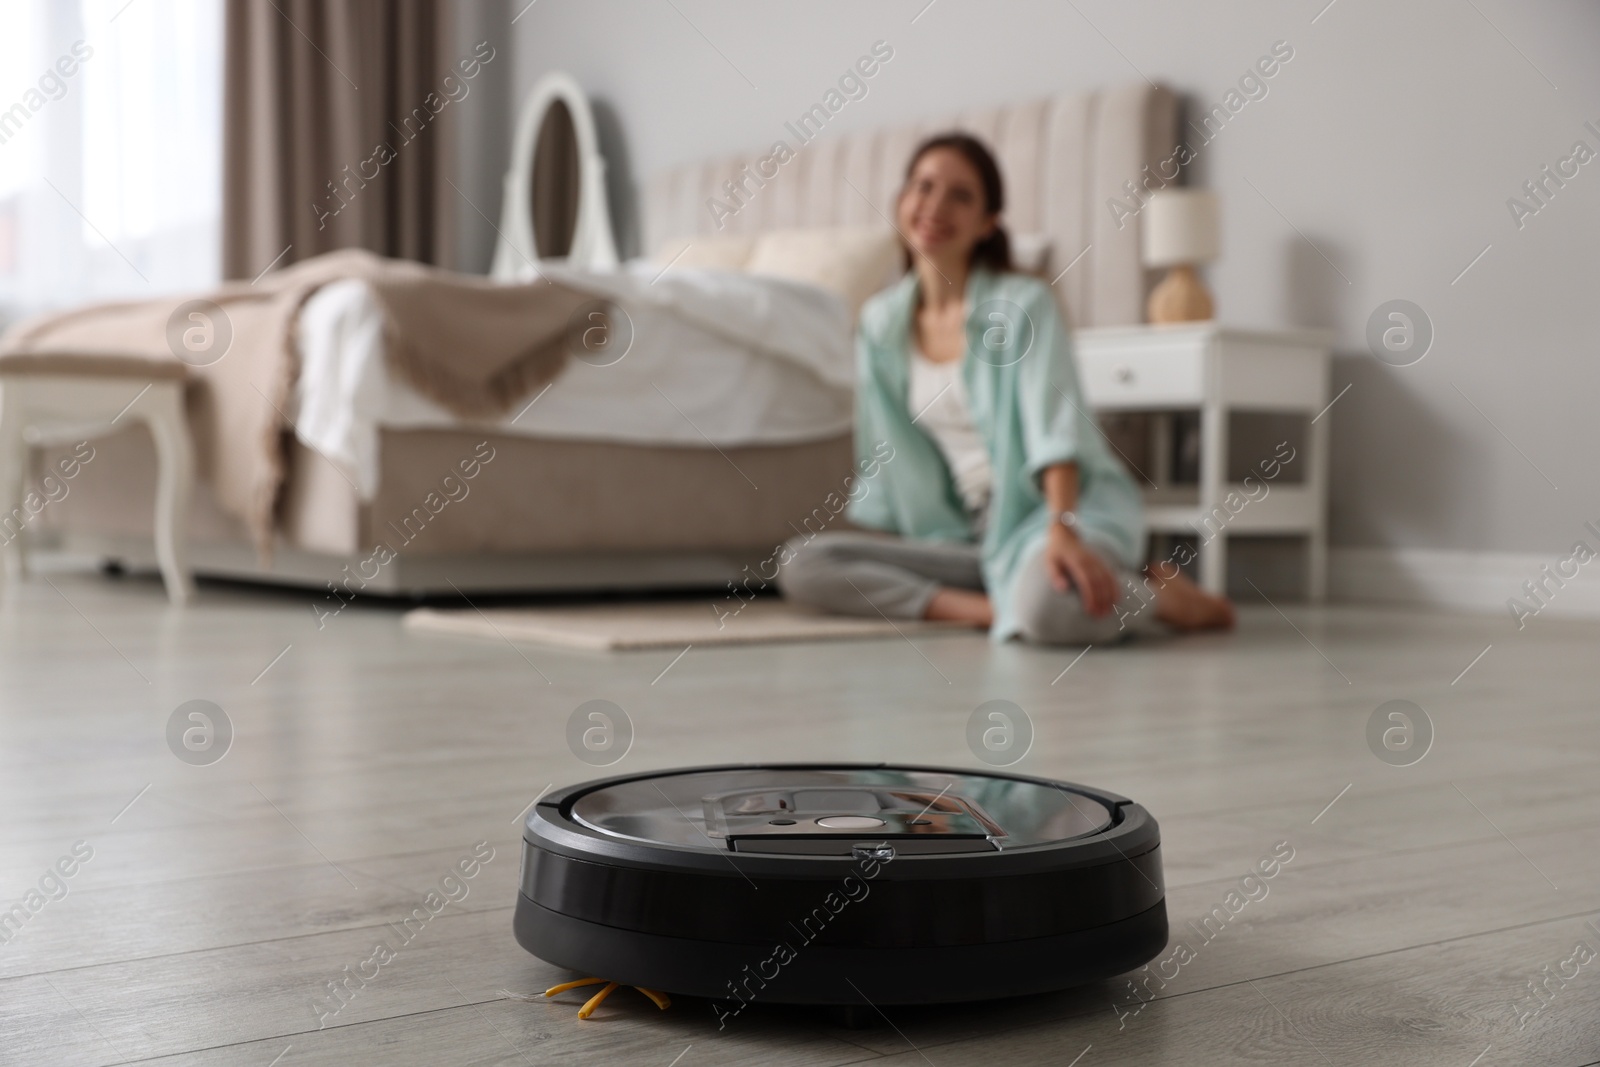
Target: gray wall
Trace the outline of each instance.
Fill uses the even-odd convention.
[[[1190,180],[1218,189],[1224,201],[1224,257],[1209,270],[1222,318],[1237,325],[1324,325],[1339,334],[1333,389],[1353,386],[1333,410],[1333,529],[1335,544],[1547,553],[1571,544],[1586,519],[1600,518],[1594,408],[1600,395],[1600,160],[1588,164],[1519,230],[1505,202],[1581,138],[1600,149],[1585,120],[1600,126],[1600,5],[1588,0],[1404,0],[1295,0],[1192,3],[1179,0],[951,0],[862,3],[852,0],[744,4],[723,0],[540,0],[515,23],[514,97],[548,69],[567,69],[589,90],[628,149],[622,191],[660,166],[766,146],[878,38],[892,43],[896,56],[828,128],[859,128],[1138,79],[1143,73],[1208,108],[1277,40],[1289,41],[1296,55],[1201,153]],[[1394,369],[1365,354],[1365,323],[1376,306],[1392,298],[1412,299],[1432,317],[1437,339],[1421,363]],[[1488,254],[1452,283],[1487,244]]]
[[[452,133],[455,140],[456,164],[453,178],[456,215],[456,267],[466,272],[487,273],[492,258],[500,214],[502,178],[509,162],[511,133],[515,116],[514,103],[521,97],[512,87],[517,77],[515,28],[511,23],[516,11],[508,9],[510,0],[466,0],[454,7],[453,57],[472,56],[476,43],[487,41],[496,50],[493,58],[472,82],[471,94],[460,103]]]

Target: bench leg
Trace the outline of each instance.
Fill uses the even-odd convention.
[[[21,577],[25,569],[22,499],[28,450],[24,435],[25,426],[23,384],[14,382],[0,382],[0,553],[4,558],[0,570],[0,580],[16,580]]]
[[[194,460],[183,408],[182,386],[165,384],[146,395],[135,409],[148,426],[153,437],[158,460],[158,478],[155,508],[155,544],[158,561],[169,598],[176,605],[191,599],[193,587],[186,559],[186,540],[188,509],[192,489]]]

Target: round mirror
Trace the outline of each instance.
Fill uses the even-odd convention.
[[[538,276],[538,260],[563,260],[569,265],[598,270],[614,269],[619,261],[613,236],[605,186],[605,171],[587,98],[572,77],[559,72],[546,75],[534,86],[519,117],[509,169],[504,180],[501,220],[491,276],[501,281],[528,281]]]

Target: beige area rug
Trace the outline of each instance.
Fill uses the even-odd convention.
[[[449,609],[417,608],[405,614],[402,624],[413,631],[545,644],[569,648],[604,651],[798,641],[866,639],[931,633],[974,632],[961,624],[899,621],[827,615],[807,611],[771,597],[745,602],[735,615],[720,601],[703,600],[515,608]]]

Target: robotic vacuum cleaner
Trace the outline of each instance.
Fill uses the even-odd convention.
[[[1075,784],[1000,773],[884,764],[777,764],[703,767],[610,778],[569,787],[542,798],[527,816],[514,931],[521,946],[550,963],[620,983],[721,1001],[829,1005],[889,1005],[980,1000],[1055,990],[1116,975],[1145,964],[1164,948],[1168,933],[1157,821],[1125,797]]]

